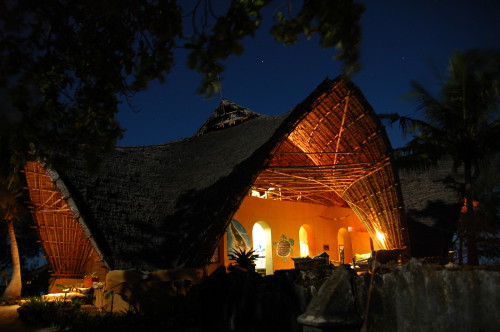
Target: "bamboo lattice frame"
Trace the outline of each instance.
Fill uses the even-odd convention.
[[[39,235],[47,258],[53,270],[52,275],[56,277],[67,278],[80,278],[86,273],[85,269],[92,256],[96,254],[92,244],[82,228],[74,212],[69,206],[66,199],[62,194],[60,190],[40,163],[36,162],[28,162],[25,168],[25,173],[28,185],[31,201],[33,205],[32,212],[35,218],[37,231]]]
[[[352,208],[379,246],[387,249],[408,248],[409,240],[404,220],[402,199],[398,184],[397,176],[392,167],[392,149],[385,132],[375,114],[358,89],[342,80],[328,81],[318,88],[321,92],[312,103],[312,107],[299,118],[292,131],[279,147],[268,165],[260,174],[254,184],[252,190],[267,193],[267,197],[273,199],[300,201],[331,206],[348,206]]]

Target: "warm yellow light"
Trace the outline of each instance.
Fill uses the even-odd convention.
[[[267,198],[267,191],[265,191],[262,195],[259,191],[255,190],[252,190],[251,192],[251,196],[261,198]]]
[[[381,233],[377,231],[376,235],[379,241],[383,243],[385,240],[385,234]]]

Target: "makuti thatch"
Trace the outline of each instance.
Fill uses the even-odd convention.
[[[26,173],[31,196],[42,242],[52,264],[76,259],[68,244],[77,239],[88,241],[109,269],[132,269],[151,270],[161,268],[200,267],[208,262],[227,226],[245,196],[252,190],[275,191],[274,199],[295,200],[327,205],[350,206],[382,248],[408,248],[409,243],[398,179],[392,164],[392,150],[384,130],[373,111],[357,87],[343,78],[323,82],[300,104],[283,116],[273,117],[257,114],[225,100],[195,136],[162,145],[118,148],[112,153],[105,156],[98,172],[90,174],[82,160],[71,161],[72,167],[59,172],[29,164]],[[69,217],[84,230],[81,235],[62,236],[63,219]],[[55,269],[54,274],[68,275],[74,272]],[[43,185],[43,177],[54,186]],[[57,205],[67,202],[65,209]]]
[[[426,168],[411,168],[399,169],[403,197],[405,204],[406,218],[408,226],[413,257],[433,257],[437,256],[444,257],[448,256],[448,252],[452,246],[452,241],[456,231],[461,207],[464,203],[463,195],[461,195],[463,183],[463,169],[455,169],[451,160],[443,161],[437,165]]]

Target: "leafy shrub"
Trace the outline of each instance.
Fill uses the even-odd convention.
[[[18,303],[19,302],[11,297],[6,297],[0,296],[0,304],[1,306],[8,305],[13,305]]]
[[[28,325],[51,326],[57,313],[57,312],[64,302],[60,301],[48,301],[43,299],[39,297],[31,297],[26,300],[21,306],[18,310],[19,314],[19,318],[25,322]]]
[[[26,300],[18,310],[20,319],[24,321],[28,325],[42,326],[46,327],[53,326],[61,328],[67,328],[80,310],[82,302],[81,300],[67,301],[62,300],[50,301],[37,297],[31,297]]]
[[[149,319],[143,315],[131,310],[123,313],[118,314],[110,312],[98,311],[89,311],[81,309],[82,300],[66,301],[62,300],[54,301],[50,301],[37,297],[33,297],[27,299],[18,310],[20,319],[28,325],[40,327],[54,327],[60,330],[65,330],[74,332],[85,331],[100,332],[117,330],[124,331],[139,331],[143,330],[154,331],[159,327],[165,326],[162,322]]]

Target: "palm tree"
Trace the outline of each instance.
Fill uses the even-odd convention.
[[[19,298],[21,295],[22,286],[21,277],[21,264],[14,226],[14,222],[18,217],[21,206],[19,199],[21,192],[17,185],[14,177],[9,178],[11,179],[0,178],[0,216],[1,220],[6,222],[8,230],[12,260],[12,274],[10,282],[4,292],[3,296],[7,298]]]
[[[455,167],[463,167],[463,193],[466,213],[464,224],[459,226],[465,233],[468,255],[468,263],[474,265],[478,264],[478,259],[476,238],[477,230],[474,221],[473,195],[474,179],[491,156],[500,150],[500,116],[499,99],[500,79],[500,51],[482,51],[475,50],[455,53],[450,59],[450,64],[447,76],[442,82],[440,96],[436,98],[418,83],[412,82],[413,94],[420,102],[419,111],[423,111],[425,121],[396,114],[388,114],[380,116],[393,122],[398,121],[404,134],[413,134],[413,138],[402,150],[402,156],[399,160],[402,167],[424,167],[437,164],[445,158],[452,158]]]

